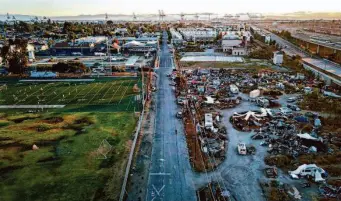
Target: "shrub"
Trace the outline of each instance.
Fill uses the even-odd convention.
[[[266,164],[270,166],[275,166],[281,168],[288,168],[288,166],[292,164],[292,158],[290,156],[282,155],[277,155],[275,156],[269,156],[264,159]]]
[[[43,132],[47,131],[51,129],[51,127],[45,124],[40,124],[42,125],[38,125],[36,128],[37,131],[39,132]]]

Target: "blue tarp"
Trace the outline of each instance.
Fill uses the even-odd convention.
[[[307,117],[303,116],[298,116],[294,118],[297,122],[304,123],[309,123],[309,119]]]

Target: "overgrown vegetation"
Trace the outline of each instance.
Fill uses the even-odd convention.
[[[136,119],[132,113],[76,113],[54,114],[45,114],[33,119],[29,114],[15,114],[1,115],[0,122],[5,122],[0,128],[0,196],[1,200],[66,200],[117,200],[121,186],[122,178],[132,135],[135,125]],[[27,119],[18,124],[12,121],[19,117]],[[84,130],[80,133],[73,129],[68,125],[73,125]],[[33,148],[34,144],[39,148]]]
[[[316,111],[321,112],[329,113],[339,115],[341,112],[341,102],[337,99],[326,97],[316,91],[312,93],[305,95],[303,100],[300,104],[301,108],[308,110]]]

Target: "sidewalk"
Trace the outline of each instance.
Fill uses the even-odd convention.
[[[128,184],[127,193],[128,195],[126,201],[142,201],[146,197],[148,177],[150,164],[150,159],[152,151],[152,145],[155,125],[155,107],[154,98],[151,102],[147,103],[146,108],[146,115],[143,121],[141,130],[138,141],[136,150],[138,150],[134,156],[134,160]]]

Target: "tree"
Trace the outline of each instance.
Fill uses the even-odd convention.
[[[64,22],[63,29],[63,33],[66,34],[72,31],[73,31],[73,24],[70,22],[66,22],[68,21]]]
[[[111,25],[110,26],[114,24],[112,20],[108,20],[110,21],[107,21],[107,25]]]
[[[14,25],[14,28],[19,32],[29,32],[33,31],[33,27],[29,24],[25,22],[21,21],[19,21],[19,23]]]
[[[17,74],[23,74],[28,61],[27,56],[27,44],[28,44],[27,40],[19,39],[15,39],[14,41],[10,39],[8,44],[4,46],[1,52],[1,57],[3,58],[3,62],[8,65],[8,71]]]
[[[71,61],[67,63],[61,62],[60,62],[52,66],[52,71],[62,73],[82,73],[87,71],[87,68],[83,63]]]

